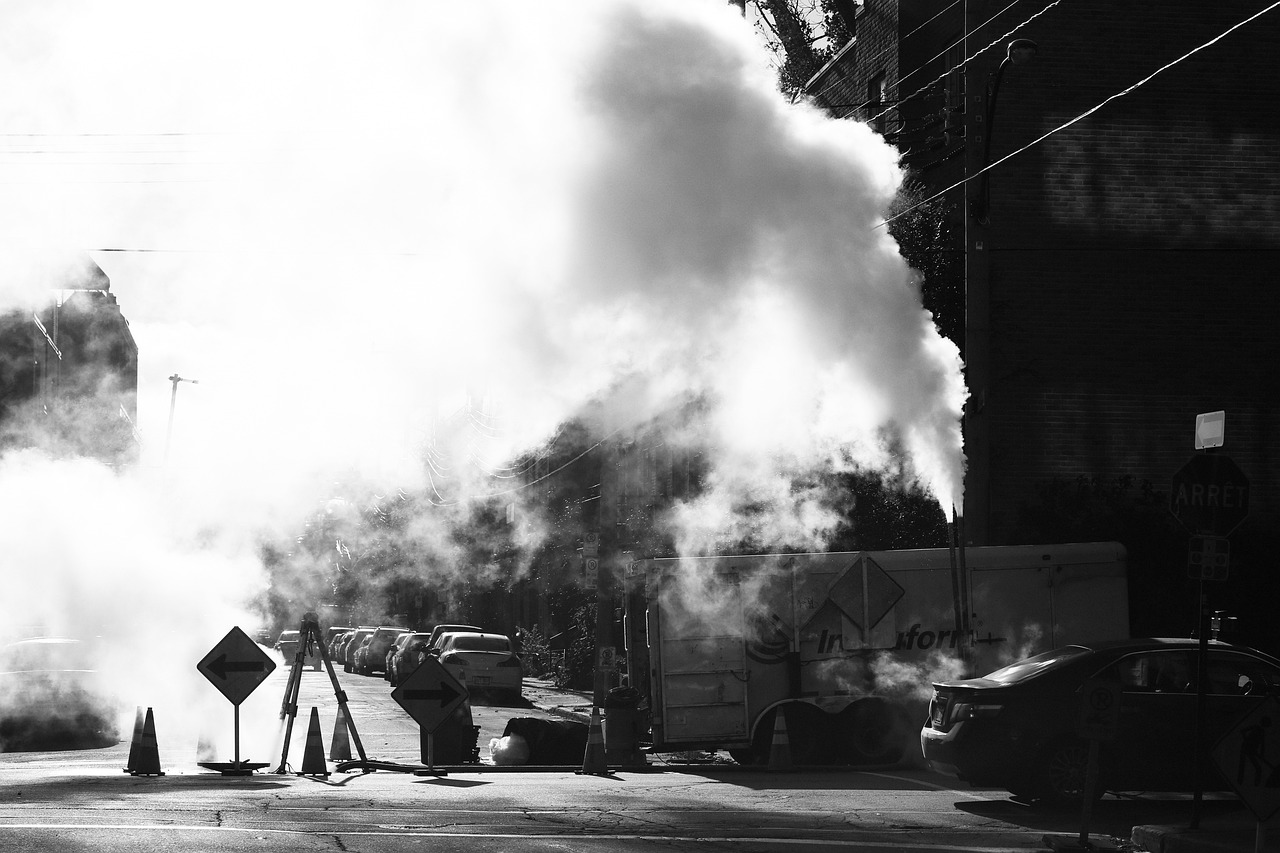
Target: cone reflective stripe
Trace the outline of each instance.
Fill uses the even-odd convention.
[[[138,759],[145,716],[142,706],[137,706],[134,726],[131,741],[130,750],[126,766],[122,771],[128,773],[132,772],[131,769],[135,766]]]
[[[793,770],[791,753],[785,718],[784,706],[779,706],[776,711],[774,728],[772,737],[769,760],[769,770],[775,772]]]
[[[341,705],[339,706],[329,752],[329,759],[336,762],[352,760],[352,756],[345,713]]]
[[[319,719],[318,708],[312,707],[301,772],[295,775],[304,776],[330,776],[325,759]]]
[[[148,706],[142,728],[131,745],[129,764],[125,771],[133,775],[162,776],[166,774],[161,770],[152,708]]]
[[[588,775],[609,775],[610,772],[607,765],[607,759],[599,710],[593,706],[589,728],[588,737],[581,774]]]

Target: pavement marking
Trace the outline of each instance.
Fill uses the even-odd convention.
[[[962,797],[972,797],[990,801],[1003,801],[1008,799],[1008,793],[998,795],[988,794],[982,791],[969,788],[961,789],[945,785],[941,785],[920,779],[894,774],[875,772],[860,771],[865,775],[917,784],[936,791],[949,792]]]
[[[301,830],[255,827],[223,827],[203,825],[153,824],[0,824],[0,832],[18,830],[44,830],[56,832],[113,830],[143,832],[190,832],[258,834],[328,837],[413,837],[451,839],[473,838],[477,839],[566,840],[589,842],[598,840],[673,843],[757,844],[885,849],[888,842],[884,839],[878,840],[792,838],[779,836],[742,836],[726,837],[695,835],[666,835],[586,832],[558,833],[525,832],[513,833],[430,831],[339,830]],[[907,845],[895,840],[893,847],[901,853],[908,851],[945,851],[957,853],[1026,853],[1026,846],[987,846],[918,842]]]

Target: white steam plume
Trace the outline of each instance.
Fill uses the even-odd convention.
[[[909,271],[879,222],[900,180],[896,153],[865,128],[783,100],[747,23],[721,0],[434,4],[80,2],[49,0],[0,8],[0,126],[1,246],[88,251],[107,273],[140,346],[139,425],[146,440],[141,474],[116,476],[115,485],[141,516],[164,507],[145,547],[162,554],[176,542],[211,575],[242,580],[227,602],[255,589],[240,556],[265,526],[293,524],[337,478],[415,489],[430,486],[422,448],[465,399],[484,396],[506,416],[483,452],[492,465],[542,441],[586,400],[603,395],[617,418],[641,419],[693,390],[711,400],[713,491],[678,514],[689,550],[732,527],[735,506],[750,498],[778,509],[767,536],[779,544],[818,542],[834,521],[821,500],[794,486],[812,471],[895,465],[886,447],[904,447],[913,472],[944,507],[961,503],[959,413],[964,394],[955,347],[938,336]],[[0,309],[30,302],[30,274],[0,280]],[[159,478],[174,373],[200,381],[179,388],[167,471]],[[51,493],[71,488],[82,469],[49,464]],[[198,617],[216,640],[226,628],[220,604]],[[177,579],[162,590],[189,594]]]

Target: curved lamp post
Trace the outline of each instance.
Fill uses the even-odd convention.
[[[172,384],[171,402],[170,407],[162,467],[167,468],[170,448],[176,402],[177,389],[180,382],[189,382],[193,384],[198,384],[198,380],[184,378],[176,373],[168,377]]]
[[[983,156],[981,168],[985,169],[990,163],[990,149],[997,98],[1005,70],[1010,64],[1017,65],[1024,64],[1034,57],[1038,50],[1038,45],[1030,39],[1020,38],[1012,41],[1008,44],[1006,57],[1001,61],[988,87],[985,115],[985,136],[983,146]],[[990,193],[989,188],[989,172],[982,172],[978,196],[971,203],[971,211],[974,217],[981,225],[989,224]]]

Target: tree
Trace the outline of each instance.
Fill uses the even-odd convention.
[[[852,0],[750,0],[755,25],[778,62],[779,89],[786,92],[798,91],[852,38],[854,14]]]

